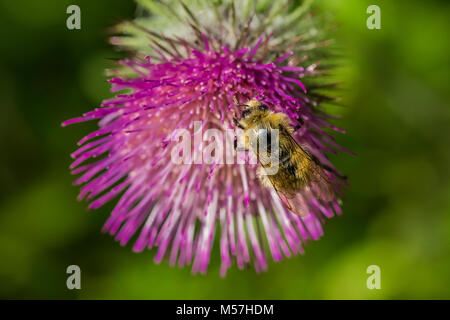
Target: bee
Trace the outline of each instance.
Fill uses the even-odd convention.
[[[241,150],[252,151],[259,160],[257,175],[263,186],[274,189],[281,200],[288,209],[299,216],[306,216],[310,213],[303,195],[307,192],[312,192],[316,198],[326,202],[332,201],[335,197],[333,185],[325,170],[335,172],[330,168],[322,165],[312,153],[304,147],[300,146],[292,136],[294,131],[289,118],[286,114],[272,111],[258,100],[251,100],[244,104],[239,104],[235,98],[235,104],[239,107],[245,107],[238,119],[233,109],[233,120],[235,125],[244,131],[238,138]],[[273,134],[273,129],[277,129],[277,135]],[[264,146],[260,141],[266,141]]]

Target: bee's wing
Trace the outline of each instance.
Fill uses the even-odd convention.
[[[296,150],[294,152],[302,153],[302,155],[308,158],[311,163],[311,174],[309,183],[309,187],[318,198],[327,202],[332,201],[335,197],[334,189],[330,180],[324,169],[318,160],[313,155],[309,150],[302,148],[290,134],[289,137],[292,141],[292,143],[296,146]]]
[[[301,217],[304,217],[309,215],[309,209],[303,198],[303,196],[299,193],[297,193],[293,195],[289,195],[279,190],[277,190],[274,186],[274,189],[276,192],[278,196],[285,206],[292,212]]]
[[[335,197],[335,194],[333,186],[329,178],[322,167],[321,168],[319,164],[315,164],[314,175],[311,182],[311,188],[313,192],[318,198],[327,202],[333,201]]]

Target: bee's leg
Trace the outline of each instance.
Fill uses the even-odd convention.
[[[326,165],[321,164],[322,167],[326,170],[332,173],[343,180],[347,180],[348,177],[337,172],[337,171],[330,167]]]
[[[234,149],[237,151],[250,151],[244,147],[238,147],[238,142],[236,138],[234,141]]]
[[[235,126],[243,130],[244,130],[244,127],[240,124],[239,120],[236,116],[236,113],[234,109],[231,109],[231,110],[233,117],[233,122]]]
[[[235,125],[237,127],[243,130],[244,130],[244,127],[240,124],[239,120],[235,117],[233,117],[233,122]]]
[[[297,121],[300,123],[293,128],[294,130],[294,132],[301,128],[304,124],[304,120],[300,117],[296,119],[298,120]]]
[[[246,130],[245,129],[239,121],[239,119],[237,118],[234,110],[231,110],[233,115],[233,122],[235,126],[242,130]],[[234,141],[234,149],[238,151],[247,151],[249,150],[244,147],[238,147],[238,141],[236,138]]]

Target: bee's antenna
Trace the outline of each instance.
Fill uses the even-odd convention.
[[[233,100],[234,104],[238,107],[242,107],[243,106],[248,107],[248,104],[243,104],[239,103],[239,101],[237,99],[236,95],[233,96]]]

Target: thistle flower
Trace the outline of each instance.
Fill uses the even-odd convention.
[[[193,130],[194,121],[200,121],[204,129],[214,128],[224,133],[228,128],[233,128],[232,113],[234,95],[241,100],[260,99],[272,110],[284,112],[298,128],[293,137],[309,149],[321,162],[336,171],[329,174],[338,195],[343,185],[338,172],[328,160],[326,154],[341,149],[325,129],[343,131],[327,123],[330,116],[324,113],[321,103],[332,99],[316,91],[334,84],[317,84],[323,71],[316,60],[326,42],[321,41],[322,34],[316,27],[316,18],[306,14],[311,0],[297,7],[290,5],[291,1],[191,1],[189,7],[180,1],[142,1],[143,15],[134,21],[121,24],[115,30],[118,35],[110,39],[112,43],[131,52],[131,58],[120,62],[122,66],[112,71],[112,91],[129,90],[103,102],[102,107],[67,121],[63,125],[99,119],[99,129],[89,134],[78,143],[81,147],[73,153],[72,173],[81,175],[74,184],[82,184],[79,199],[90,199],[89,209],[96,209],[117,196],[121,196],[103,228],[124,245],[136,234],[133,250],[157,247],[155,261],[159,262],[165,257],[174,265],[192,264],[192,272],[206,272],[216,233],[220,239],[221,274],[225,275],[227,269],[235,262],[240,269],[252,262],[257,272],[267,269],[269,257],[276,261],[302,252],[305,241],[319,239],[323,233],[321,225],[326,219],[341,213],[340,198],[324,204],[309,193],[304,195],[310,214],[302,219],[285,208],[272,190],[263,187],[257,178],[255,168],[244,164],[177,164],[169,160],[175,144],[171,139],[175,130],[181,128]],[[201,158],[202,149],[195,147],[192,156]]]

